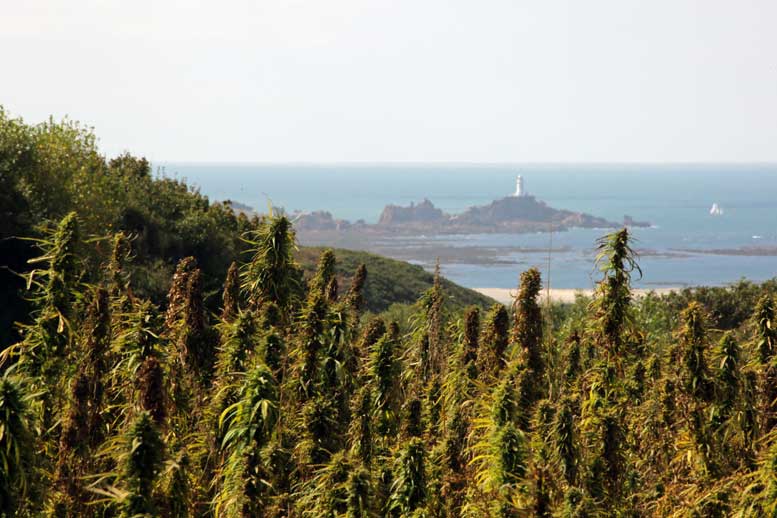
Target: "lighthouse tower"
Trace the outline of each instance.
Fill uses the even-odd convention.
[[[516,181],[516,190],[514,194],[515,197],[524,197],[526,194],[524,188],[523,179],[521,175],[518,175]]]

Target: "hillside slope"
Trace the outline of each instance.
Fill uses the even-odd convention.
[[[417,265],[365,252],[340,249],[334,249],[335,254],[338,260],[337,269],[338,280],[342,291],[346,290],[357,267],[361,262],[367,266],[368,276],[364,291],[366,309],[372,312],[382,312],[394,303],[407,304],[414,303],[433,283],[433,275]],[[443,278],[443,287],[449,297],[448,301],[453,309],[459,309],[469,305],[475,305],[485,309],[496,302],[490,298]],[[312,276],[315,271],[317,259],[324,247],[301,247],[298,256],[298,260],[303,268],[307,277]]]

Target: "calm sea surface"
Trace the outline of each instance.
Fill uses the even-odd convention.
[[[723,255],[720,250],[777,248],[777,165],[479,165],[438,164],[412,165],[258,165],[159,163],[158,174],[187,179],[213,200],[233,199],[264,211],[269,201],[290,211],[328,210],[337,218],[375,222],[386,203],[405,205],[426,198],[447,212],[457,213],[472,205],[487,203],[514,192],[516,174],[523,175],[526,190],[553,207],[581,211],[620,222],[625,214],[653,223],[655,227],[635,230],[644,278],[636,284],[645,287],[692,285],[723,285],[744,277],[758,281],[777,276],[777,255]],[[520,235],[425,236],[417,239],[449,246],[488,248],[507,264],[442,264],[444,275],[467,287],[514,287],[519,273],[530,266],[538,266],[547,276],[548,252],[515,252],[516,247],[548,249],[549,233]],[[587,229],[552,234],[554,252],[550,256],[550,283],[557,288],[587,288],[597,279],[592,269],[594,240],[604,231]],[[718,203],[725,213],[715,218],[708,213],[712,203]]]

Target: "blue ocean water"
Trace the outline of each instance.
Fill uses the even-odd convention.
[[[733,165],[696,164],[676,165],[420,164],[348,164],[344,165],[202,164],[167,163],[157,166],[161,174],[185,178],[213,200],[229,199],[245,203],[263,212],[269,201],[290,211],[328,210],[337,218],[375,222],[386,203],[405,205],[426,198],[449,213],[457,213],[472,205],[484,204],[514,192],[516,174],[522,174],[527,191],[553,207],[581,211],[620,222],[626,213],[636,219],[650,221],[655,227],[635,230],[644,276],[637,284],[646,287],[690,285],[722,285],[746,278],[758,281],[777,276],[777,255],[732,255],[692,252],[688,250],[727,250],[751,247],[777,248],[777,164]],[[551,285],[558,288],[587,288],[597,279],[592,271],[595,239],[604,232],[596,229],[577,229],[552,235],[554,249],[549,260]],[[519,272],[530,266],[539,266],[547,276],[548,252],[519,253],[506,251],[500,257],[518,264],[442,264],[443,271],[450,279],[470,287],[514,287]],[[482,247],[497,250],[519,247],[548,249],[550,241],[549,233],[516,235],[423,236],[447,246]],[[708,213],[712,203],[718,203],[725,213],[715,218]]]

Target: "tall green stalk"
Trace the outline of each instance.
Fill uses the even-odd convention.
[[[638,273],[641,278],[642,273],[631,245],[633,240],[627,227],[598,239],[596,263],[602,275],[591,308],[594,314],[595,334],[603,347],[612,355],[618,355],[624,340],[624,329],[633,322],[630,310],[631,298],[631,278],[633,273]]]
[[[249,232],[244,238],[249,247],[251,260],[241,268],[242,288],[252,308],[259,308],[264,302],[274,302],[285,314],[285,321],[289,321],[288,312],[295,303],[295,297],[299,288],[298,266],[292,255],[296,249],[295,235],[289,220],[283,216],[273,216],[264,221],[257,230]]]

